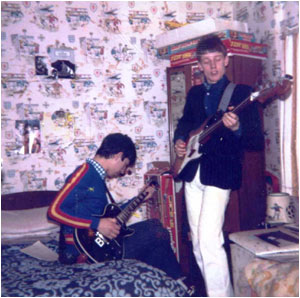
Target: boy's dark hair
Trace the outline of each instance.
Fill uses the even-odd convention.
[[[219,37],[215,35],[209,35],[199,40],[198,45],[197,43],[196,53],[198,61],[200,61],[202,55],[213,52],[221,52],[224,56],[224,58],[227,54],[227,50],[226,48]]]
[[[98,155],[105,158],[109,158],[118,153],[121,152],[123,153],[122,160],[123,160],[128,157],[129,161],[129,166],[133,166],[135,164],[136,158],[136,149],[135,145],[131,139],[131,138],[126,135],[119,133],[108,134],[104,139],[101,145],[98,149],[96,153],[96,155]]]

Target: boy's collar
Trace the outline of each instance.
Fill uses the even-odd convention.
[[[88,158],[87,157],[86,162],[87,162],[93,166],[103,180],[105,180],[105,179],[107,175],[106,171],[105,170],[99,162],[94,159]]]
[[[204,78],[204,80],[203,84],[205,87],[207,91],[214,86],[220,87],[219,86],[224,84],[224,82],[226,82],[228,80],[226,75],[223,75],[223,76],[220,80],[213,84],[208,83],[206,78]]]

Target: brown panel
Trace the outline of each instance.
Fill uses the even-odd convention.
[[[266,200],[266,192],[264,174],[265,165],[264,158],[264,152],[245,152],[245,158],[243,164],[243,176],[242,187],[238,190],[239,196],[239,212],[241,220],[240,225],[241,230],[245,230],[254,229],[257,225],[263,221],[265,216]]]
[[[230,59],[229,65],[226,73],[229,79],[233,81],[234,83],[239,84],[245,84],[249,85],[253,87],[257,86],[261,80],[261,65],[262,61],[263,60],[246,57],[236,56],[231,56]]]
[[[232,191],[230,195],[230,199],[226,210],[223,228],[223,230],[230,233],[240,231],[240,226],[239,199],[239,195],[238,191]]]
[[[58,192],[56,191],[27,191],[29,192],[24,192],[8,194],[1,195],[1,209],[4,210],[19,210],[35,208],[49,206],[52,201],[55,197]]]

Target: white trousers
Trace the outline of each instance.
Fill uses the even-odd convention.
[[[223,246],[224,240],[222,228],[223,226],[226,207],[228,203],[230,194],[230,189],[226,190],[211,186],[205,186],[200,183],[199,168],[193,181],[189,183],[185,182],[185,196],[188,218],[193,246],[193,251],[198,265],[202,273],[205,283],[207,295],[215,297],[231,297],[233,295],[226,253]]]

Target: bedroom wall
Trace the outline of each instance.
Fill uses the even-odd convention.
[[[269,44],[269,59],[265,61],[263,81],[272,81],[281,70],[281,58],[278,43],[283,12],[287,10],[286,18],[292,18],[298,11],[298,2],[178,2],[149,1],[145,2],[85,2],[69,1],[61,2],[27,2],[1,2],[2,48],[1,78],[2,106],[1,115],[2,193],[8,193],[32,190],[60,190],[67,175],[87,157],[92,157],[106,134],[113,132],[126,133],[137,143],[138,159],[133,175],[115,180],[109,185],[118,201],[133,196],[143,184],[143,176],[152,161],[169,161],[169,149],[167,108],[166,67],[170,64],[165,60],[157,60],[153,46],[155,36],[167,30],[167,22],[173,20],[173,24],[199,21],[208,17],[240,20],[249,23],[249,31],[255,33],[258,41]],[[276,103],[265,110],[266,153],[267,171],[280,179],[279,169],[278,124],[278,108]],[[28,152],[18,132],[25,126],[29,127],[29,151],[35,141],[35,137],[41,142],[36,153]],[[58,69],[62,65],[68,66],[66,72]],[[58,64],[50,64],[60,59]]]
[[[112,132],[120,132],[128,134],[137,144],[138,156],[136,168],[132,175],[118,179],[109,184],[117,200],[132,197],[143,184],[143,176],[152,161],[169,161],[169,143],[167,113],[167,94],[165,69],[170,63],[165,60],[157,60],[153,46],[155,36],[167,30],[167,21],[182,23],[199,21],[207,17],[221,17],[232,18],[232,5],[228,2],[125,2],[27,1],[25,2],[1,2],[2,26],[2,86],[2,119],[1,149],[2,155],[2,193],[9,193],[36,190],[59,190],[67,176],[88,157],[93,157],[104,136]],[[29,146],[25,146],[19,131],[23,130],[25,125],[30,132]],[[36,137],[41,142],[35,153],[30,152]],[[64,64],[68,71],[59,70]],[[57,60],[61,61],[52,65]]]
[[[238,1],[233,3],[233,18],[242,22],[247,22],[249,31],[254,33],[258,42],[263,43],[268,45],[268,57],[263,64],[262,86],[266,87],[275,82],[284,75],[283,71],[284,67],[283,43],[282,36],[292,29],[297,28],[299,20],[299,1]],[[265,157],[266,169],[266,176],[267,190],[276,192],[280,191],[281,182],[280,147],[280,122],[279,118],[280,112],[280,104],[278,100],[266,106],[264,110]]]

